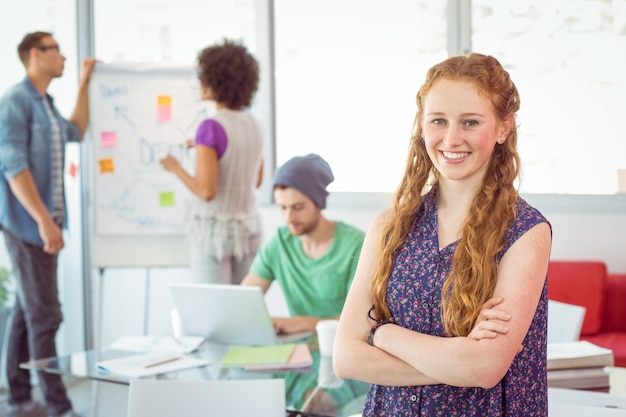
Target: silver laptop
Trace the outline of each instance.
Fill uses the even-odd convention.
[[[168,283],[175,306],[179,313],[182,325],[182,332],[184,336],[197,336],[204,337],[213,342],[236,345],[270,345],[297,341],[313,333],[307,332],[285,335],[277,335],[268,312],[263,293],[260,287],[218,284],[180,283]]]

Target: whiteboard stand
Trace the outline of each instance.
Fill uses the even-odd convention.
[[[96,330],[93,334],[94,340],[93,339],[94,346],[90,347],[100,349],[101,347],[101,336],[103,319],[104,307],[103,308],[104,281],[105,267],[98,267],[98,272],[97,277],[98,281],[94,287],[98,289],[98,293],[97,297],[92,297],[96,305],[94,309],[97,313],[95,319],[95,326]]]

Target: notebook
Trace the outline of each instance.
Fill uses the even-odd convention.
[[[183,335],[204,337],[210,341],[224,344],[237,345],[269,345],[292,342],[309,336],[312,332],[283,335],[277,335],[268,312],[263,293],[260,287],[220,284],[178,283],[169,283],[169,288],[176,308],[180,317]]]

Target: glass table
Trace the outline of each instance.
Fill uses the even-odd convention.
[[[369,384],[360,381],[339,379],[334,373],[332,367],[332,358],[320,356],[317,346],[317,341],[314,336],[302,342],[308,344],[313,360],[313,366],[285,371],[247,371],[243,368],[220,366],[221,360],[228,350],[227,345],[204,342],[191,356],[211,361],[207,365],[143,378],[191,380],[215,380],[281,378],[285,379],[286,399],[286,417],[344,417],[358,414],[362,411],[365,397]],[[123,357],[138,353],[107,350],[87,350],[63,356],[42,359],[21,364],[22,368],[59,374],[72,377],[125,385],[129,384],[129,378],[99,370],[96,364],[101,361]]]

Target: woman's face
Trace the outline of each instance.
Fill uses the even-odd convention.
[[[442,79],[435,82],[424,99],[423,124],[423,133],[427,152],[434,166],[440,173],[441,180],[481,182],[498,139],[506,136],[506,128],[498,122],[492,103],[480,95],[472,83],[465,81]]]

